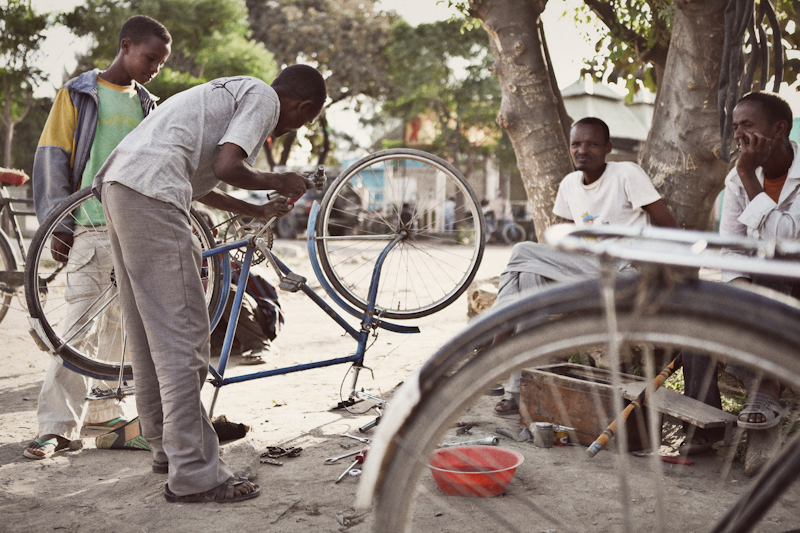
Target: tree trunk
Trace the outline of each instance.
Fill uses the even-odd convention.
[[[719,148],[719,120],[717,112],[717,90],[724,37],[724,12],[727,0],[678,0],[664,76],[660,79],[654,119],[642,157],[642,166],[671,209],[679,224],[686,228],[708,230],[709,216],[715,200],[723,185],[729,166],[718,158]]]
[[[538,238],[542,240],[544,231],[553,221],[552,210],[559,182],[573,169],[563,125],[558,112],[558,99],[552,83],[545,50],[540,37],[541,16],[546,1],[482,0],[470,0],[471,15],[482,20],[484,30],[488,33],[491,48],[496,59],[493,70],[499,79],[503,96],[497,123],[508,132],[515,151],[522,180],[526,190]]]

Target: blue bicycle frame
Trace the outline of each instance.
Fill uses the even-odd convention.
[[[242,248],[246,250],[220,356],[218,367],[209,366],[210,382],[216,389],[209,413],[212,413],[219,389],[224,385],[340,364],[353,363],[354,375],[350,392],[351,400],[355,393],[358,374],[363,365],[364,357],[370,332],[378,327],[398,333],[420,333],[417,326],[403,326],[383,321],[375,312],[375,305],[382,266],[388,253],[405,237],[399,234],[387,245],[379,256],[373,269],[369,290],[366,311],[357,310],[344,301],[333,289],[327,281],[318,262],[314,230],[320,206],[315,202],[310,213],[307,231],[308,254],[316,277],[330,298],[345,311],[361,321],[361,329],[356,329],[345,320],[313,290],[304,283],[299,288],[358,343],[355,353],[349,356],[313,362],[232,377],[224,377],[237,325],[254,252],[257,248],[256,238],[252,237],[223,245],[203,252],[203,258],[222,256],[223,280],[223,291],[230,286],[232,274],[228,252]],[[292,274],[291,270],[268,249],[261,247],[260,252],[270,255],[274,263],[284,275]],[[212,320],[212,330],[221,318],[227,301],[223,297]]]

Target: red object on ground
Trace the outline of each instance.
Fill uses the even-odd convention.
[[[429,463],[430,469],[439,488],[444,494],[472,497],[484,497],[495,496],[505,493],[516,470],[524,461],[523,455],[515,451],[493,446],[459,446],[443,448],[435,451]]]
[[[22,185],[27,182],[29,178],[25,172],[20,170],[10,169],[4,168],[0,168],[0,182],[10,185],[18,186]]]

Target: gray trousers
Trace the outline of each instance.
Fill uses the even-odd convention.
[[[169,461],[169,488],[178,496],[203,492],[220,485],[233,474],[219,458],[219,440],[201,401],[200,392],[208,372],[209,356],[209,319],[199,270],[200,258],[199,242],[194,238],[186,215],[175,206],[142,195],[122,185],[112,182],[103,185],[102,196],[109,233],[122,313],[136,386],[136,401],[142,432],[157,462]]]
[[[598,277],[601,267],[599,258],[595,256],[576,254],[554,249],[546,245],[530,242],[525,242],[514,245],[508,265],[500,276],[498,296],[493,306],[501,306],[533,292],[540,290],[555,282],[574,282]],[[514,371],[506,388],[508,393],[518,394],[521,373]],[[620,272],[632,268],[628,263],[620,263],[617,268]]]

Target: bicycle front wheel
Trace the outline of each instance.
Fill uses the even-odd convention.
[[[101,208],[88,188],[74,193],[51,212],[33,237],[25,272],[25,290],[33,330],[49,351],[70,365],[71,369],[94,378],[111,380],[132,379],[132,370],[124,355],[124,339],[111,254],[111,248]],[[222,273],[220,261],[215,258],[202,263],[202,276],[209,310],[213,312],[219,304],[222,293]],[[209,228],[193,209],[190,218],[194,233],[203,250],[213,248],[214,241]],[[73,228],[73,239],[67,263],[56,260],[59,254],[51,248],[63,243],[57,234],[62,233],[66,227]]]
[[[385,318],[406,319],[422,317],[446,307],[462,294],[474,277],[483,255],[485,225],[479,204],[468,182],[452,165],[433,155],[410,149],[392,149],[378,152],[356,162],[333,182],[322,200],[315,233],[322,269],[333,288],[355,306],[363,310],[367,309],[374,270],[380,255],[395,242],[386,255],[379,280],[375,305],[376,311]]]
[[[721,446],[705,457],[695,458],[701,471],[660,461],[660,454],[673,455],[667,429],[662,433],[660,414],[646,406],[644,418],[618,427],[613,444],[619,450],[640,449],[651,452],[645,459],[606,451],[589,461],[582,446],[547,449],[507,441],[502,445],[524,453],[527,464],[520,467],[504,498],[461,498],[442,495],[427,467],[433,450],[439,443],[465,439],[455,435],[456,420],[469,420],[475,428],[470,439],[480,438],[483,427],[496,427],[498,419],[488,414],[496,400],[482,394],[514,370],[524,369],[521,395],[538,400],[521,406],[522,421],[550,422],[574,428],[583,445],[585,426],[602,422],[589,444],[621,410],[622,397],[611,393],[618,386],[624,388],[629,377],[616,370],[603,372],[582,365],[553,364],[582,354],[608,350],[609,343],[619,341],[622,354],[640,351],[650,379],[679,352],[686,358],[689,351],[775,377],[791,390],[800,391],[800,307],[748,291],[699,281],[659,289],[643,297],[635,280],[619,280],[615,291],[617,335],[610,335],[600,283],[588,282],[550,289],[490,313],[471,324],[470,329],[444,346],[416,375],[407,380],[397,392],[376,433],[362,480],[376,490],[375,531],[420,531],[452,529],[475,531],[530,531],[532,523],[536,530],[629,532],[738,531],[777,532],[799,527],[800,487],[790,485],[800,474],[800,445],[797,438],[800,410],[796,407],[784,420],[781,436],[785,443],[783,455],[765,467],[762,480],[747,480],[735,454],[743,432],[735,431],[730,446]],[[716,366],[701,378],[717,380]],[[767,518],[756,525],[760,516],[776,501]],[[772,483],[775,492],[769,492],[762,483]]]

